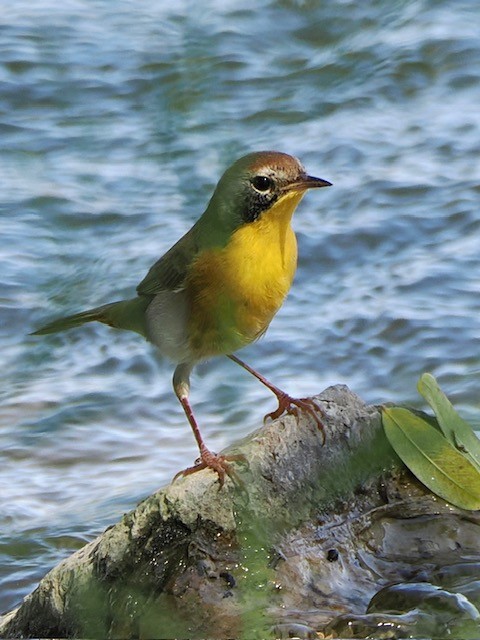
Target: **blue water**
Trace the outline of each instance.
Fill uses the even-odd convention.
[[[161,360],[139,336],[92,325],[68,333],[38,338],[27,334],[54,317],[131,295],[151,264],[185,232],[202,211],[219,176],[232,161],[249,150],[278,149],[299,156],[309,172],[334,182],[334,187],[307,194],[295,217],[300,256],[298,273],[291,294],[263,340],[243,351],[242,357],[292,394],[311,395],[334,383],[346,383],[368,402],[401,401],[423,406],[414,388],[421,372],[432,371],[465,416],[479,425],[480,245],[480,8],[475,0],[381,0],[362,2],[343,0],[162,2],[157,0],[37,0],[0,3],[0,451],[0,611],[14,606],[54,564],[83,544],[194,460],[197,454],[192,435],[171,390],[172,364]],[[267,391],[227,359],[219,359],[199,367],[193,379],[192,400],[207,443],[215,451],[249,433],[276,404]]]

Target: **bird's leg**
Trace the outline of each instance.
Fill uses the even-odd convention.
[[[279,404],[278,408],[265,416],[264,420],[270,419],[274,420],[281,416],[284,412],[297,416],[299,411],[305,412],[311,416],[322,433],[323,441],[325,441],[325,431],[323,423],[318,414],[324,415],[324,413],[319,405],[312,398],[305,398],[297,399],[290,396],[270,382],[263,376],[251,367],[231,353],[228,357],[251,374],[265,386],[273,392],[277,399]]]
[[[181,471],[175,475],[174,480],[181,475],[188,475],[202,469],[209,468],[216,472],[218,476],[220,487],[224,486],[225,474],[238,483],[242,483],[229,463],[232,461],[244,460],[244,456],[238,455],[226,456],[213,453],[206,447],[189,401],[189,394],[190,386],[189,379],[192,365],[188,363],[184,363],[177,366],[174,373],[173,382],[174,390],[183,408],[190,425],[199,448],[200,458],[198,462],[193,466]]]

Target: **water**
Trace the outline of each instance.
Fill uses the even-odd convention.
[[[466,417],[478,422],[480,305],[480,220],[478,212],[480,165],[480,9],[474,0],[341,1],[169,2],[128,0],[0,1],[0,319],[1,360],[0,427],[2,505],[0,512],[0,611],[14,606],[54,564],[102,530],[197,457],[193,438],[171,390],[172,364],[161,360],[139,336],[92,325],[69,333],[35,339],[27,333],[54,317],[131,295],[151,264],[193,224],[224,169],[245,151],[276,148],[299,156],[310,172],[332,181],[335,187],[307,194],[295,217],[300,253],[299,270],[292,292],[263,341],[244,350],[242,357],[292,394],[312,394],[333,383],[345,383],[369,402],[400,401],[422,406],[414,386],[423,371],[432,371]],[[219,359],[197,368],[191,397],[207,443],[216,451],[250,432],[275,404],[267,391],[230,361]]]

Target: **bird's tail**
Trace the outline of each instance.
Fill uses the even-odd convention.
[[[97,321],[108,325],[112,327],[134,331],[145,336],[145,311],[151,299],[147,297],[138,297],[130,300],[125,300],[108,304],[69,316],[55,320],[36,330],[30,335],[43,335],[71,329],[82,325],[89,322]]]

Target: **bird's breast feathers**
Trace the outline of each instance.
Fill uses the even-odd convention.
[[[195,258],[185,283],[189,309],[188,332],[191,351],[199,358],[224,353],[230,353],[248,344],[261,336],[282,304],[291,286],[296,269],[297,259],[297,247],[295,235],[290,225],[291,218],[302,194],[294,194],[282,198],[264,215],[254,222],[239,227],[224,248],[204,251]]]

